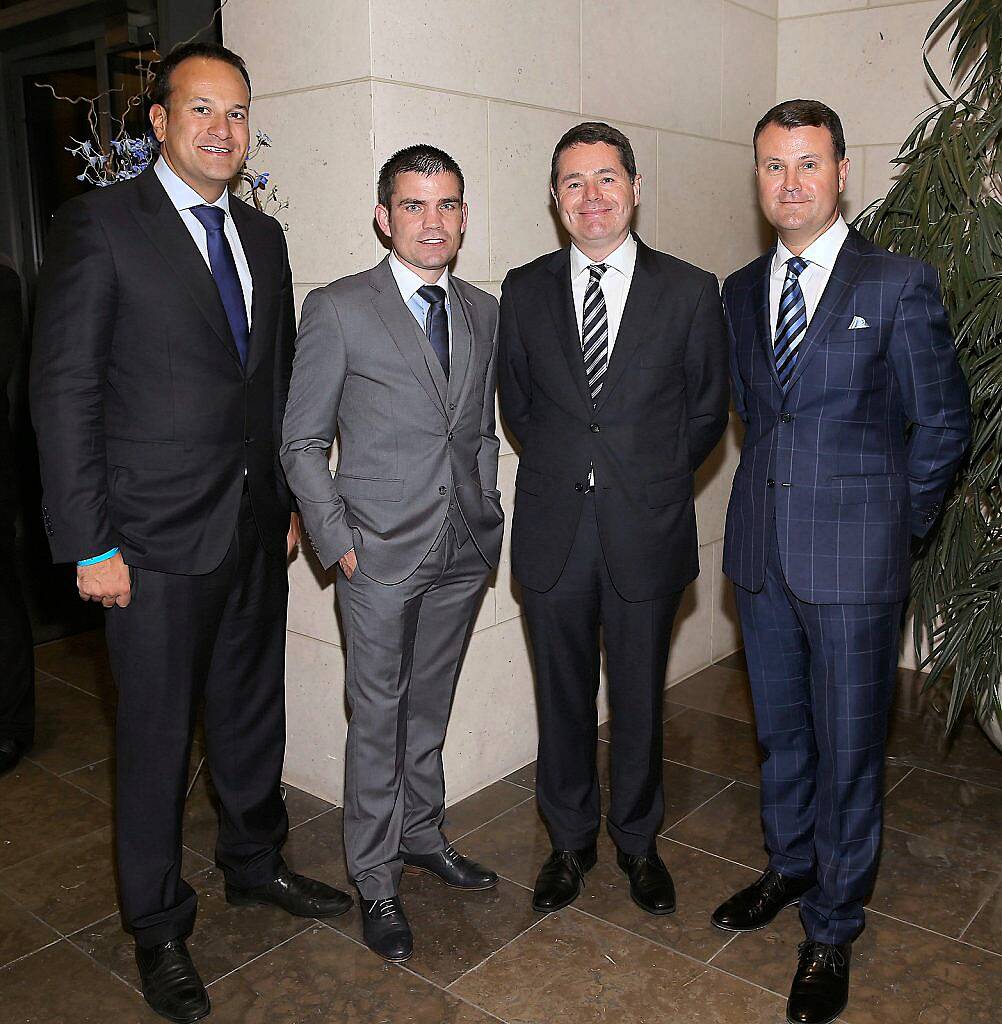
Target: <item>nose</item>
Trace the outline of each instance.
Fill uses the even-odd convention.
[[[208,130],[214,137],[224,140],[230,138],[232,131],[232,127],[229,119],[223,111],[214,116]]]
[[[786,171],[782,185],[784,191],[791,192],[795,192],[800,189],[798,173],[796,168],[790,168]]]
[[[422,226],[425,230],[440,227],[442,223],[441,212],[436,203],[428,203],[423,207]]]
[[[600,200],[602,194],[600,189],[594,179],[586,179],[584,185],[584,197],[586,201],[592,202]]]

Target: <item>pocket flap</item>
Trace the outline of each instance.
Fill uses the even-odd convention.
[[[364,478],[337,473],[334,479],[337,491],[343,497],[359,499],[398,501],[402,499],[403,479]]]
[[[680,476],[647,483],[647,498],[649,507],[657,507],[689,499],[692,494],[692,474],[687,474]]]

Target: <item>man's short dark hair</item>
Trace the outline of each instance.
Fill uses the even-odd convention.
[[[770,109],[761,119],[756,126],[753,137],[753,147],[761,133],[768,125],[775,124],[787,129],[803,127],[820,127],[828,129],[831,136],[836,157],[839,162],[845,157],[846,149],[843,126],[837,113],[821,101],[814,100],[796,99],[783,102]]]
[[[379,174],[377,188],[377,202],[389,211],[391,205],[396,176],[403,173],[415,172],[425,176],[430,176],[442,173],[452,173],[458,180],[460,196],[462,200],[465,187],[465,181],[458,163],[444,151],[430,145],[416,144],[397,151],[383,164]]]
[[[589,145],[603,143],[616,148],[619,152],[621,162],[629,177],[631,182],[635,181],[637,174],[635,155],[628,137],[617,129],[603,122],[584,122],[568,130],[557,143],[551,159],[551,189],[556,193],[559,158],[564,151],[578,145]]]
[[[192,58],[212,59],[227,63],[239,71],[246,84],[249,98],[251,94],[251,82],[243,59],[235,53],[220,44],[212,42],[188,42],[177,45],[157,63],[150,94],[150,103],[169,108],[172,74],[183,61]]]

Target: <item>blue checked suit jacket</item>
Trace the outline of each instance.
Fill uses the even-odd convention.
[[[769,535],[774,520],[785,578],[798,598],[809,603],[884,603],[904,600],[909,589],[911,535],[925,535],[937,519],[942,499],[969,442],[969,398],[932,266],[878,248],[851,228],[802,344],[786,394],[779,387],[772,351],[768,276],[774,249],[727,278],[722,294],[730,333],[730,363],[735,405],[747,429],[727,511],[723,570],[734,583],[753,592],[762,588]],[[849,330],[856,316],[868,325]]]

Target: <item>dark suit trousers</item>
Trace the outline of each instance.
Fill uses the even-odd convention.
[[[0,508],[0,577],[5,581],[0,590],[0,739],[14,738],[30,749],[34,736],[35,700],[33,651],[31,627],[16,569],[13,525],[4,509]]]
[[[884,758],[888,713],[895,686],[902,604],[808,604],[796,598],[784,578],[773,528],[762,590],[757,594],[735,587],[754,704],[758,739],[765,756],[761,771],[762,820],[770,868],[784,875],[816,879],[817,885],[800,900],[801,917],[808,937],[826,944],[852,941],[864,927],[863,903],[873,885],[882,826]]]
[[[611,714],[611,796],[607,819],[609,833],[619,848],[629,854],[644,854],[652,846],[664,815],[662,709],[670,635],[682,592],[647,601],[629,603],[618,594],[609,575],[599,536],[594,495],[586,496],[572,547],[558,582],[548,591],[538,592],[523,587],[522,598],[533,651],[540,730],[537,770],[537,797],[555,848],[580,849],[596,839],[601,819],[600,793],[596,765],[597,727],[596,698],[600,680],[600,643],[605,642]]]
[[[193,728],[199,700],[203,697],[208,767],[221,804],[216,859],[228,881],[239,886],[259,885],[273,878],[281,863],[279,849],[289,826],[279,788],[285,747],[284,662],[288,586],[285,558],[267,553],[261,545],[246,489],[232,543],[221,565],[206,575],[189,576],[133,569],[133,598],[127,609],[111,608],[106,619],[107,643],[118,689],[116,830],[121,904],[124,922],[143,946],[186,935],[192,930],[196,908],[196,894],[181,877],[182,821]]]

